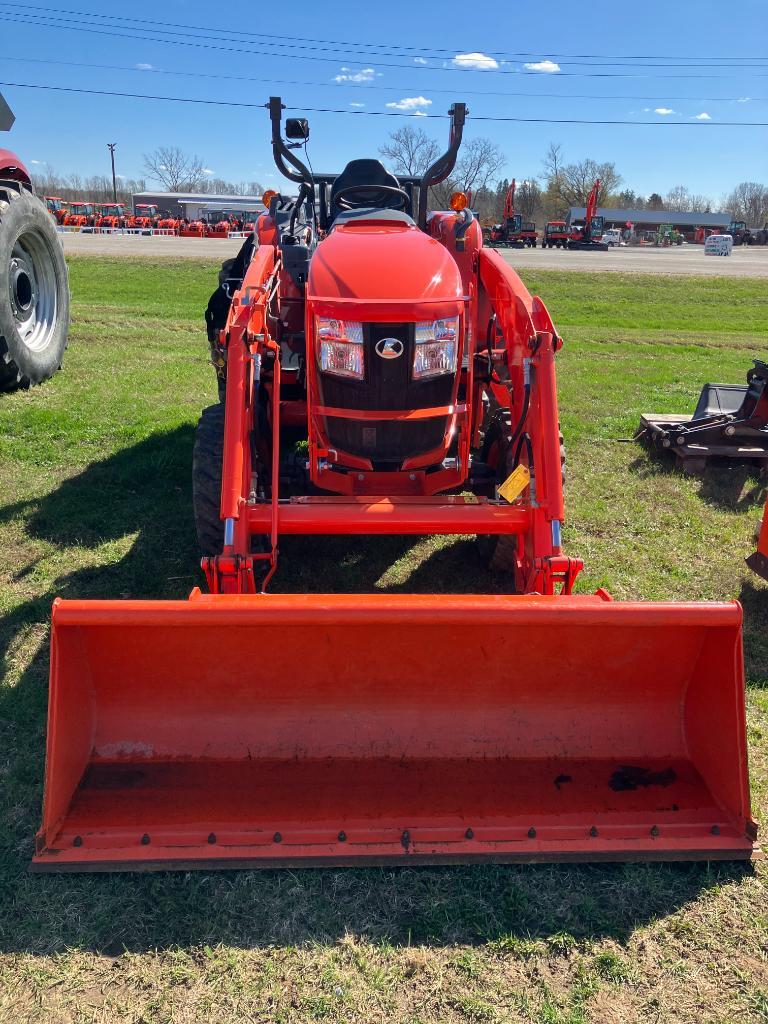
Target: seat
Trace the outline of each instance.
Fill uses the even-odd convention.
[[[396,195],[388,195],[377,190],[377,186],[385,186],[396,189],[401,187],[398,179],[384,167],[379,160],[364,158],[350,161],[333,182],[330,199],[330,217],[331,223],[342,210],[336,202],[337,195],[344,189],[354,186],[371,186],[370,192],[360,191],[352,201],[356,207],[397,210],[402,208],[399,199]],[[411,213],[409,207],[406,212]]]

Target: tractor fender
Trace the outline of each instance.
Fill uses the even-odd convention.
[[[0,178],[17,180],[31,186],[31,177],[26,167],[20,159],[12,152],[6,149],[0,148]]]

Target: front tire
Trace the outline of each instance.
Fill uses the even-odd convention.
[[[69,295],[67,270],[60,241],[51,217],[42,201],[23,183],[0,181],[0,391],[38,384],[52,376],[60,368],[67,343],[69,320]]]
[[[193,451],[192,470],[193,508],[199,548],[202,556],[213,556],[221,554],[224,542],[224,527],[220,517],[220,511],[224,441],[224,405],[221,403],[204,408],[197,424]]]

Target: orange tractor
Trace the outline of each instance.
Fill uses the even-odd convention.
[[[127,226],[131,228],[138,228],[149,230],[159,226],[161,215],[159,208],[156,204],[136,204],[134,214],[129,217]]]
[[[97,216],[96,209],[93,203],[82,201],[74,201],[69,204],[69,209],[64,219],[64,223],[66,226],[82,228],[94,226]]]
[[[453,105],[448,148],[419,179],[392,175],[375,159],[352,159],[338,175],[314,175],[295,153],[310,133],[306,119],[288,118],[283,139],[281,100],[269,101],[274,161],[297,191],[273,197],[237,258],[226,263],[205,319],[224,401],[203,410],[193,454],[194,507],[208,593],[195,589],[188,600],[57,600],[54,604],[45,804],[33,862],[37,871],[273,865],[632,859],[738,859],[752,856],[757,831],[749,809],[740,610],[738,603],[618,602],[605,593],[574,594],[582,562],[564,552],[562,458],[555,370],[562,341],[546,308],[498,253],[483,246],[480,226],[459,192],[447,211],[428,212],[428,190],[451,175],[461,142],[467,108]],[[502,594],[268,594],[284,536],[471,534],[508,585]],[[296,435],[306,468],[289,490],[283,480]]]
[[[156,227],[161,230],[178,234],[183,221],[179,218],[173,216],[167,212],[161,212],[156,224]]]
[[[48,211],[54,219],[57,225],[63,225],[68,211],[68,206],[65,200],[59,197],[49,196],[43,196]]]
[[[97,213],[94,224],[97,228],[116,229],[125,228],[128,224],[129,217],[123,203],[113,203],[111,204],[101,204],[97,206]]]
[[[560,220],[558,221],[550,221],[546,223],[542,245],[543,248],[566,248],[569,237],[569,231],[565,221]]]
[[[207,228],[207,223],[200,219],[190,220],[184,218],[179,221],[178,233],[180,237],[195,237],[202,238],[206,236]]]

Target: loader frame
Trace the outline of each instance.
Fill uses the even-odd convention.
[[[474,357],[468,358],[463,389],[474,401],[393,416],[450,416],[451,427],[460,437],[456,468],[445,468],[427,475],[416,465],[411,472],[376,472],[361,459],[360,472],[343,477],[333,471],[320,429],[310,430],[309,453],[310,474],[320,485],[345,486],[346,493],[327,496],[308,495],[283,499],[280,494],[280,424],[318,421],[326,409],[283,398],[283,379],[293,375],[280,366],[279,345],[269,325],[279,321],[272,312],[283,272],[278,248],[262,244],[255,252],[240,288],[234,293],[229,318],[218,342],[227,362],[224,453],[221,508],[225,541],[221,555],[204,558],[203,567],[211,593],[253,593],[265,590],[277,567],[280,534],[515,534],[523,541],[514,583],[519,593],[570,594],[583,562],[562,553],[561,528],[564,513],[554,358],[562,343],[541,300],[528,294],[511,268],[494,251],[456,252],[456,258],[469,266],[475,261],[484,302],[495,309],[497,333],[505,339],[505,361],[516,370],[518,403],[511,412],[520,416],[525,379],[530,388],[526,426],[533,455],[534,478],[527,497],[512,504],[496,497],[439,493],[459,489],[464,483],[479,425],[469,409],[481,407]],[[259,500],[252,493],[253,470],[251,437],[255,388],[262,385],[268,390],[272,441],[270,500]],[[432,215],[429,228],[434,236],[449,237],[449,215]],[[387,303],[387,317],[413,316],[413,303]],[[510,389],[501,384],[489,384],[501,406],[510,402]],[[382,411],[354,410],[355,417],[381,420]],[[478,297],[470,292],[466,301],[466,316],[474,316]],[[266,551],[253,551],[256,536],[267,539]],[[305,318],[310,324],[314,310],[309,302]]]

